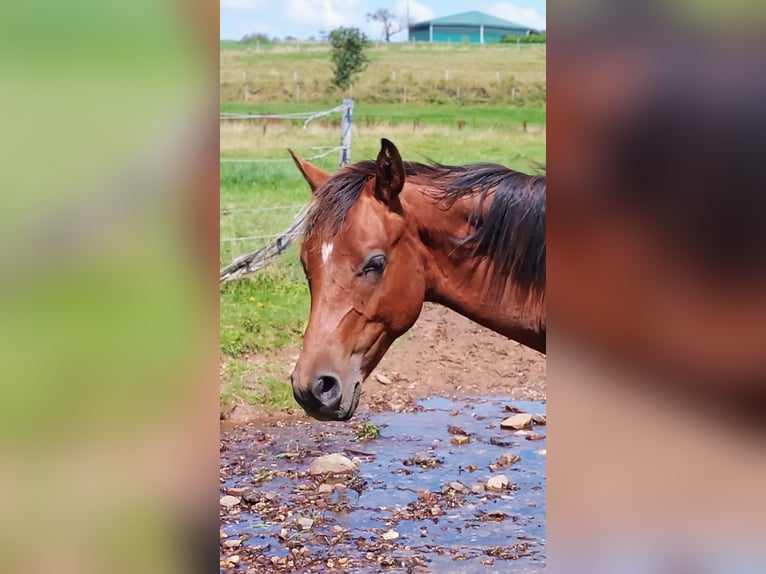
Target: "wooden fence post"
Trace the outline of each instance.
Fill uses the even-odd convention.
[[[341,123],[341,135],[340,144],[341,148],[340,165],[341,167],[351,162],[351,147],[352,133],[353,115],[354,103],[353,99],[347,98],[343,100],[343,108]]]

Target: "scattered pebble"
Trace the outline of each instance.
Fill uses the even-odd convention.
[[[226,495],[220,498],[220,505],[226,508],[230,508],[235,506],[240,503],[241,498],[234,496],[230,495]]]
[[[496,475],[488,479],[485,487],[487,491],[499,492],[507,489],[510,483],[508,478],[504,475]]]
[[[533,419],[532,415],[524,413],[519,413],[503,420],[500,424],[501,428],[518,430],[531,427]]]
[[[453,436],[452,435],[450,442],[455,445],[462,445],[469,444],[471,439],[467,436],[461,434],[457,434]]]
[[[384,385],[388,385],[392,382],[390,378],[384,374],[382,373],[376,373],[375,375],[375,379],[380,383]]]
[[[381,535],[386,540],[394,540],[398,539],[400,535],[397,531],[391,529]]]
[[[331,484],[325,483],[321,483],[317,489],[317,493],[321,494],[325,494],[333,492],[335,487]]]
[[[357,466],[348,458],[338,453],[333,453],[327,455],[321,456],[313,460],[309,468],[309,475],[330,474],[351,474],[357,470]]]
[[[301,517],[296,520],[299,527],[303,530],[310,530],[314,523],[314,520],[309,518]]]

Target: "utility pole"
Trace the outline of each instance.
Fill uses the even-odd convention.
[[[406,3],[406,20],[407,38],[407,42],[411,41],[410,40],[409,32],[410,16],[410,5],[409,0],[407,0]]]

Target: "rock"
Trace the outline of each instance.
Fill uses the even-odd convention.
[[[334,488],[334,485],[326,483],[324,483],[318,486],[317,493],[320,494],[327,494],[333,492]]]
[[[508,488],[509,484],[508,478],[504,475],[497,475],[488,479],[485,486],[486,490],[489,491],[499,492],[504,490]]]
[[[230,539],[232,540],[227,540],[223,542],[223,545],[228,548],[236,548],[240,546],[242,542],[240,539]]]
[[[452,425],[448,425],[447,429],[450,434],[455,435],[466,435],[466,437],[469,433],[464,430],[463,428],[456,426]]]
[[[468,493],[469,491],[468,487],[462,483],[458,481],[454,481],[447,484],[446,486],[450,489],[460,493]]]
[[[247,487],[232,487],[227,490],[227,494],[229,494],[235,496],[241,496],[247,492],[248,492],[249,488]]]
[[[539,454],[543,456],[546,456],[547,452],[547,449],[542,449],[538,451],[537,450],[537,454]]]
[[[376,380],[380,383],[384,385],[388,385],[391,383],[391,379],[382,373],[376,373],[375,376]]]
[[[534,423],[534,424],[543,426],[547,424],[547,419],[546,414],[536,414],[531,417]]]
[[[399,538],[399,533],[392,529],[391,529],[381,535],[386,540],[395,540]]]
[[[314,522],[314,520],[309,518],[301,517],[296,520],[299,527],[303,530],[308,530],[313,526]]]
[[[230,508],[235,506],[240,503],[240,498],[235,496],[227,495],[220,498],[220,504],[226,508]]]
[[[490,465],[490,468],[494,471],[497,469],[504,468],[512,465],[521,460],[518,455],[507,453],[503,453],[505,454],[500,455],[493,465]]]
[[[513,429],[518,430],[531,427],[533,416],[525,413],[519,413],[507,418],[501,422],[500,426],[504,429]]]
[[[525,439],[529,441],[534,441],[541,440],[545,438],[545,435],[533,433],[526,436]]]
[[[490,440],[490,444],[497,446],[506,447],[510,447],[515,446],[513,442],[509,440],[496,437],[491,437]]]
[[[451,443],[455,445],[464,445],[469,443],[471,439],[467,436],[461,434],[457,434],[451,437]]]
[[[313,460],[309,468],[309,475],[330,474],[350,474],[356,471],[357,467],[350,459],[338,453],[334,453],[318,457]]]
[[[479,494],[485,491],[485,485],[482,483],[478,483],[473,485],[472,484],[471,491],[475,494]]]
[[[255,490],[250,490],[242,496],[242,501],[248,504],[252,505],[257,503],[260,499],[259,492]],[[266,494],[271,494],[270,492]]]

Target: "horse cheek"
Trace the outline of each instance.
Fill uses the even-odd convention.
[[[403,334],[412,327],[419,315],[423,305],[425,290],[424,279],[419,271],[408,270],[402,270],[397,280],[397,288],[390,290],[391,296],[387,298],[387,303],[390,307],[391,313],[395,316],[394,327],[397,337]]]

